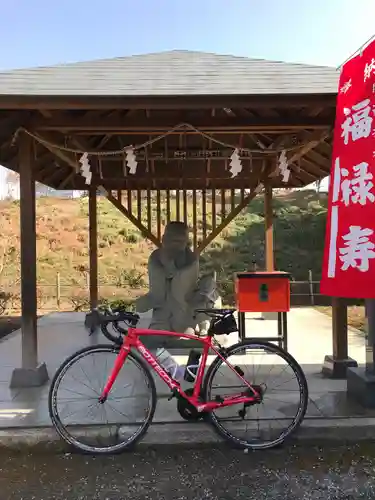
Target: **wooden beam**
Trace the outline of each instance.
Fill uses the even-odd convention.
[[[188,190],[197,189],[251,189],[254,185],[253,177],[249,176],[245,178],[234,179],[224,178],[214,178],[209,180],[208,188],[206,188],[206,181],[203,183],[201,178],[184,178],[182,183],[184,188]],[[151,179],[146,177],[138,179],[130,179],[129,178],[105,179],[101,182],[107,189],[114,190],[120,189],[145,190],[149,189]],[[181,184],[181,179],[174,178],[170,179],[161,177],[154,179],[154,189],[171,190],[177,190]],[[296,187],[307,184],[313,181],[310,176],[304,176],[304,171],[299,173],[295,179],[293,176],[287,186],[290,187]],[[285,188],[286,186],[280,179],[275,178],[271,180],[273,188]],[[78,175],[75,179],[77,183],[76,189],[83,190],[87,189],[82,178]],[[298,177],[300,173],[302,177]],[[315,180],[321,177],[316,177]]]
[[[310,150],[307,154],[310,161],[312,161],[318,166],[321,168],[325,168],[328,165],[329,170],[331,166],[331,158],[329,157],[324,157],[321,153],[316,150]]]
[[[120,201],[115,198],[111,193],[107,193],[107,199],[124,215],[126,216],[143,235],[158,247],[160,246],[160,242],[157,239],[148,228],[144,227],[142,223],[123,206]]]
[[[149,96],[136,95],[132,96],[78,96],[6,95],[0,95],[0,109],[32,109],[39,110],[43,109],[50,110],[87,109],[103,109],[107,110],[118,109],[206,109],[227,107],[232,108],[285,108],[310,106],[314,107],[319,105],[325,108],[330,107],[335,108],[336,100],[336,93],[323,93],[321,94],[292,94],[266,95],[215,95]]]
[[[330,162],[327,163],[327,168],[325,169],[321,167],[317,164],[316,163],[311,161],[308,158],[304,157],[300,160],[301,171],[302,171],[311,178],[313,182],[318,179],[326,176],[329,175],[330,171]]]
[[[52,116],[52,114],[50,110],[41,109],[40,111],[39,109],[40,114],[46,118],[51,118]]]
[[[328,137],[330,136],[331,132],[330,130],[325,130],[320,132],[316,132],[313,134],[308,134],[309,141],[303,146],[289,157],[288,162],[293,163],[299,160],[304,155],[309,152],[322,142]]]
[[[157,133],[170,130],[180,123],[192,121],[193,126],[205,132],[217,132],[230,130],[239,131],[255,131],[260,129],[269,130],[287,129],[294,130],[307,129],[311,128],[316,129],[327,128],[333,124],[334,116],[330,119],[298,116],[288,119],[279,117],[277,118],[270,117],[264,118],[219,117],[190,120],[189,115],[185,116],[178,115],[175,119],[171,118],[167,118],[134,120],[129,119],[125,120],[117,117],[111,117],[107,119],[95,120],[85,117],[80,118],[58,119],[37,119],[33,121],[32,128],[37,131],[69,131],[71,132],[78,131],[106,133],[131,132]],[[183,129],[180,129],[175,132],[180,134]]]
[[[95,149],[99,150],[113,137],[112,134],[106,134],[108,135],[104,135],[97,145]]]
[[[236,208],[229,213],[225,220],[221,222],[211,234],[205,239],[201,243],[198,247],[196,251],[198,255],[220,234],[222,230],[226,228],[229,223],[244,209],[257,194],[255,187],[249,195],[245,196],[242,201],[238,204]]]
[[[217,161],[228,160],[233,152],[233,148],[224,148],[219,146],[216,148],[205,149],[189,147],[184,149],[171,148],[167,150],[159,148],[154,148],[149,152],[137,151],[136,155],[138,163],[144,162],[152,160],[159,163],[178,161],[185,165],[187,161]],[[249,153],[245,151],[239,153],[240,158],[244,160],[263,161],[265,157],[265,155],[261,153]],[[121,154],[117,155],[111,156],[102,156],[102,162],[104,166],[107,163],[122,163],[123,159]],[[272,158],[275,153],[269,152],[268,156]],[[184,160],[181,160],[181,155],[184,154]],[[200,171],[202,171],[202,167],[200,164]]]
[[[74,178],[77,174],[75,171],[72,171],[60,182],[57,189],[62,190],[66,188],[66,186],[68,186],[70,182],[72,182]]]
[[[38,133],[36,134],[41,140],[41,144],[52,153],[71,167],[76,171],[78,170],[79,166],[78,162],[68,153],[55,148],[48,144],[49,143],[55,144],[57,143],[56,139],[53,135],[45,133],[43,134]]]
[[[71,169],[67,166],[66,168],[65,165],[61,167],[52,168],[52,169],[48,176],[45,177],[45,184],[48,185],[55,185],[57,182],[60,183],[62,178],[66,178],[67,175],[66,170],[67,168],[70,173]]]
[[[96,187],[92,186],[89,190],[89,272],[90,306],[91,310],[98,306],[98,239],[97,216],[97,204]]]

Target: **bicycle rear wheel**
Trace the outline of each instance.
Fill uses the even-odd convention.
[[[262,395],[261,402],[247,406],[238,404],[215,410],[207,415],[208,420],[219,434],[237,447],[255,449],[267,449],[280,445],[298,429],[302,422],[307,409],[308,399],[308,388],[305,376],[300,366],[294,358],[287,352],[275,345],[267,342],[258,341],[254,339],[237,344],[228,349],[224,357],[246,381],[256,388]],[[203,392],[206,402],[246,392],[246,386],[239,376],[230,369],[222,359],[218,356],[208,369],[203,386]],[[253,361],[258,361],[258,367],[253,364],[247,365]],[[271,412],[267,418],[266,411]]]
[[[156,390],[154,380],[145,362],[133,353],[129,354],[111,390],[106,402],[100,403],[99,399],[119,351],[118,346],[98,345],[80,350],[65,361],[57,371],[51,384],[49,395],[49,414],[55,429],[65,442],[83,452],[94,454],[111,454],[121,452],[135,444],[146,432],[152,420],[156,405]],[[99,417],[99,422],[94,420]]]

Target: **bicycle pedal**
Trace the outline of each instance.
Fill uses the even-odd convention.
[[[172,394],[168,397],[168,401],[170,401],[175,397],[177,397],[178,393],[177,389],[175,389],[170,393]]]

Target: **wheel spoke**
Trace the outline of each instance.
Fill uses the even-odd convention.
[[[52,421],[57,431],[63,439],[82,451],[94,453],[113,453],[126,448],[137,441],[146,431],[152,419],[155,410],[156,400],[156,393],[155,386],[152,376],[143,361],[129,355],[112,388],[106,402],[100,403],[98,397],[112,369],[118,352],[109,346],[97,346],[82,350],[62,364],[56,374],[51,386],[49,398],[49,410]],[[90,386],[99,384],[98,391]],[[91,394],[84,394],[87,390]],[[144,403],[141,407],[140,402]]]
[[[210,416],[210,420],[220,435],[237,445],[256,449],[269,448],[280,444],[284,439],[298,428],[302,421],[306,411],[308,399],[308,393],[306,379],[298,363],[288,354],[277,346],[264,342],[250,342],[246,344],[239,344],[230,348],[226,360],[232,366],[239,366],[244,374],[243,378],[261,394],[261,402],[247,406],[239,403],[214,410]],[[242,380],[218,357],[210,367],[206,378],[204,392],[206,400],[213,400],[217,396],[228,396],[238,393],[239,385],[244,390],[246,386]],[[249,367],[246,363],[253,364]]]

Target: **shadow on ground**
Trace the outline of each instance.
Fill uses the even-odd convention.
[[[19,329],[20,327],[21,329],[21,316],[0,316],[0,339],[8,335],[14,331]]]

